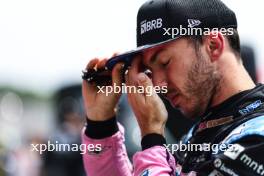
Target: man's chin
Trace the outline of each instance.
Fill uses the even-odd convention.
[[[185,117],[188,119],[192,120],[196,120],[197,118],[198,116],[199,118],[199,114],[197,113],[186,110],[183,109],[179,107],[180,108],[177,108],[184,116]]]
[[[179,110],[184,116],[185,117],[188,119],[193,120],[197,119],[198,116],[199,118],[200,112],[198,113],[199,112],[189,110],[185,108],[183,108],[180,106],[176,106],[172,103],[170,104],[174,107],[172,108]]]

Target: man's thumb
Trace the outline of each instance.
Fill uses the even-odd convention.
[[[144,73],[139,73],[137,77],[138,77],[138,82],[139,86],[145,86],[143,87],[152,86],[152,83],[148,76]]]

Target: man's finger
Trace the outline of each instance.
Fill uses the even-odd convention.
[[[117,52],[113,53],[114,54],[110,57],[114,57],[120,54],[119,52]]]
[[[97,58],[95,58],[91,60],[90,61],[87,65],[86,67],[87,71],[89,69],[93,69],[95,66],[99,61],[99,59]]]
[[[89,101],[92,101],[95,97],[96,94],[94,93],[97,92],[97,87],[91,83],[87,82],[89,81],[83,80],[82,85],[82,94],[84,98],[84,99],[86,102],[88,98]]]
[[[97,88],[93,83],[89,83],[87,80],[83,80],[82,85],[82,93],[84,97],[90,99],[94,98],[94,93],[92,92],[97,92]],[[86,68],[87,70],[94,69],[99,62],[99,59],[97,58],[92,59],[89,63],[88,63]]]
[[[114,82],[117,86],[122,86],[122,75],[123,77],[122,72],[123,67],[124,69],[124,64],[122,63],[118,63],[118,65],[117,63],[113,69],[112,74],[112,83],[114,86]]]
[[[153,84],[151,80],[145,73],[139,73],[137,76],[137,82],[138,86],[140,86],[144,87],[144,94],[147,100],[148,97],[150,97],[154,95],[155,97],[155,91],[153,87]]]
[[[129,66],[125,72],[125,76],[124,74],[126,86],[129,86],[130,85],[130,81],[128,75],[130,67]]]
[[[138,72],[139,74],[139,69],[141,61],[141,57],[140,55],[136,55],[131,64],[131,69],[129,70],[128,77],[129,78],[131,83],[133,84],[137,84],[135,83],[137,78],[136,79]]]
[[[104,68],[107,61],[106,57],[105,59],[102,59],[97,65],[97,69]]]

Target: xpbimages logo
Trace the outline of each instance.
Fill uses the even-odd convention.
[[[168,91],[167,86],[149,86],[145,87],[141,86],[128,86],[124,83],[123,82],[121,86],[118,86],[115,82],[113,86],[97,86],[98,90],[97,93],[102,93],[107,95],[105,96],[108,96],[113,93],[118,93],[116,94],[123,93],[131,93],[146,94],[146,96],[151,96],[154,94],[152,93],[162,94],[166,94]]]
[[[216,38],[216,35],[219,32],[223,34],[224,35],[233,35],[234,33],[234,29],[232,28],[219,28],[221,29],[216,28],[210,29],[212,28],[206,28],[192,27],[188,26],[188,28],[187,28],[182,25],[180,25],[179,28],[163,28],[164,32],[163,34],[164,36],[166,35],[171,36],[172,40],[173,39],[179,36],[207,36],[211,34],[215,34],[215,36],[212,38]],[[193,23],[192,25],[194,25]]]
[[[43,154],[43,153],[48,151],[49,152],[55,151],[58,152],[80,152],[80,154],[83,154],[93,152],[98,152],[102,151],[102,147],[101,144],[66,144],[60,143],[57,141],[53,142],[49,141],[47,143],[39,144],[31,144],[31,151],[34,152],[38,152],[39,154]]]

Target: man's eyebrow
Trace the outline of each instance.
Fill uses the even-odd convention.
[[[161,53],[162,52],[166,50],[164,49],[162,49],[158,51],[151,57],[150,62],[150,63],[154,64],[152,63],[155,63],[158,57]]]

